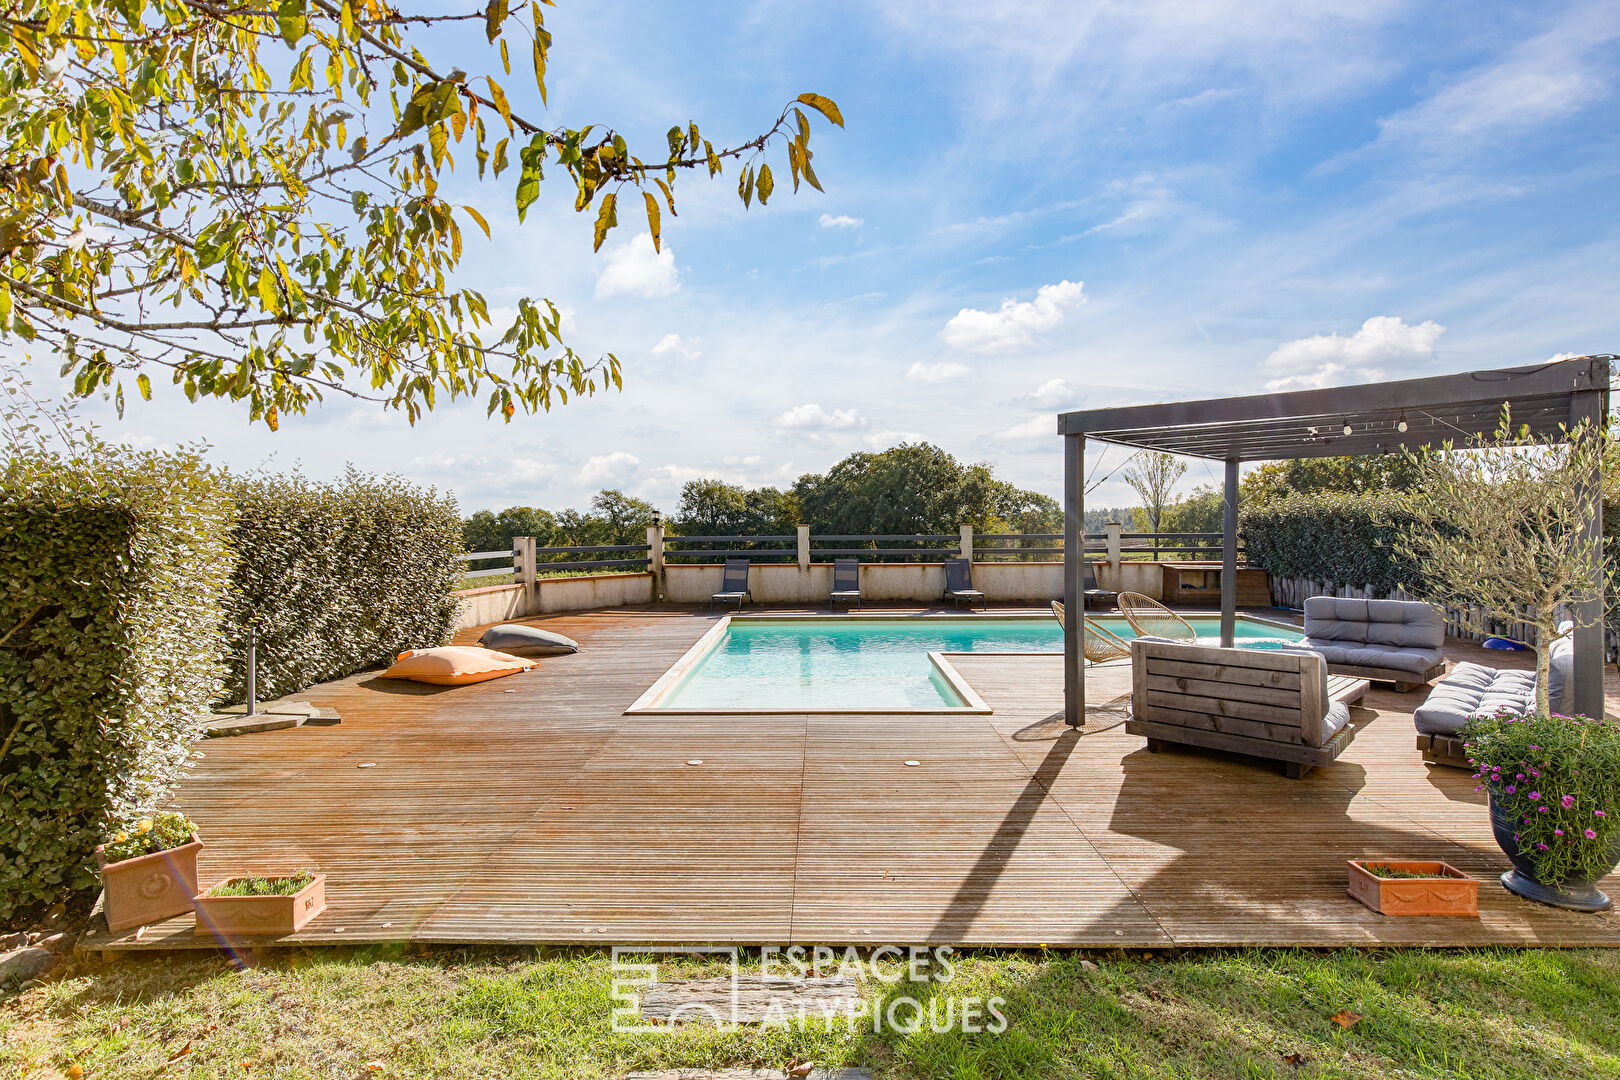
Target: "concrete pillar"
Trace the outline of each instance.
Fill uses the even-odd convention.
[[[1107,549],[1107,559],[1115,576],[1115,583],[1113,591],[1118,591],[1118,584],[1120,580],[1121,570],[1121,541],[1122,525],[1118,522],[1110,522],[1105,524]]]
[[[656,603],[660,601],[664,593],[664,527],[661,520],[656,520],[647,529],[648,561],[649,571],[652,575],[651,588],[651,602]]]
[[[960,557],[972,563],[974,556],[974,531],[972,525],[964,524],[959,526],[960,544]]]
[[[1063,589],[1065,610],[1064,631],[1064,711],[1066,724],[1077,728],[1085,722],[1085,680],[1082,644],[1084,624],[1083,560],[1084,556],[1084,460],[1085,440],[1083,435],[1064,435],[1064,580]]]
[[[808,525],[798,525],[796,529],[797,537],[797,561],[801,573],[808,573],[810,566],[810,530]]]
[[[531,536],[513,537],[513,555],[514,581],[524,586],[525,590],[522,606],[523,614],[530,615],[538,612],[539,592],[537,578],[536,538]]]

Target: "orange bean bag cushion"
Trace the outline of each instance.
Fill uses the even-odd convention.
[[[407,679],[437,685],[464,685],[486,681],[522,672],[536,666],[536,661],[480,647],[449,646],[445,647],[406,651],[399,654],[395,664],[384,672],[384,677]]]

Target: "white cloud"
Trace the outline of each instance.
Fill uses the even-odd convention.
[[[603,256],[604,263],[595,285],[595,296],[599,298],[619,294],[653,298],[670,295],[680,287],[672,249],[666,242],[660,252],[655,250],[649,233],[641,233],[622,244],[608,249]]]
[[[967,365],[956,362],[944,361],[928,364],[919,361],[912,364],[905,375],[908,379],[928,383],[936,383],[964,377],[972,373]]]
[[[651,352],[653,356],[672,356],[688,360],[696,359],[702,354],[696,347],[696,342],[684,340],[678,333],[667,333],[652,347]]]
[[[1021,395],[1015,400],[1018,404],[1032,406],[1038,408],[1054,408],[1077,403],[1082,395],[1068,381],[1060,377],[1055,377],[1044,382],[1027,394]]]
[[[1410,326],[1397,316],[1376,316],[1368,319],[1356,333],[1346,336],[1335,334],[1317,335],[1285,343],[1272,352],[1262,364],[1264,372],[1273,377],[1265,384],[1268,390],[1323,387],[1345,378],[1363,381],[1383,378],[1386,366],[1409,364],[1434,357],[1436,341],[1446,328],[1432,321]]]
[[[1055,418],[1050,416],[1039,416],[1015,425],[995,434],[992,438],[997,441],[1021,443],[1049,439],[1056,445],[1057,425]]]
[[[806,403],[789,409],[778,416],[776,422],[780,427],[803,430],[847,430],[863,426],[867,422],[853,409],[841,409],[828,412],[817,403]]]
[[[1425,151],[1474,149],[1493,145],[1502,134],[1538,130],[1596,104],[1611,92],[1612,43],[1620,36],[1620,9],[1609,2],[1573,6],[1549,31],[1521,42],[1500,59],[1474,68],[1424,100],[1381,121],[1380,142],[1397,141],[1412,144]]]
[[[864,441],[872,450],[883,450],[904,443],[935,442],[927,434],[912,431],[886,430],[867,436]]]
[[[558,470],[554,464],[529,458],[512,458],[504,463],[507,478],[521,482],[532,483],[553,477]]]
[[[1085,302],[1083,283],[1064,280],[1056,284],[1041,286],[1032,302],[1020,302],[1010,297],[1003,300],[999,310],[992,311],[964,308],[951,318],[938,335],[951,348],[978,353],[1006,352],[1030,343],[1036,334],[1051,330],[1063,322],[1065,310]]]
[[[590,485],[622,483],[637,471],[641,462],[636,456],[623,451],[616,451],[608,454],[595,456],[588,458],[580,470],[578,478],[580,483]]]
[[[863,219],[842,214],[835,216],[823,213],[819,220],[822,228],[855,228],[863,224]]]

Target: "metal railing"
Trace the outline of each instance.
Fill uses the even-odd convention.
[[[663,540],[665,563],[671,565],[688,565],[721,562],[730,557],[747,557],[752,560],[792,562],[797,559],[797,534],[775,534],[771,535],[704,535],[686,536],[666,535]]]
[[[622,545],[583,545],[537,546],[535,550],[537,574],[542,576],[549,572],[577,570],[637,568],[646,569],[649,563],[648,553],[650,548],[649,544],[626,544]],[[639,553],[637,557],[610,557],[632,552]],[[583,559],[568,556],[590,556]]]
[[[463,578],[474,579],[496,576],[512,576],[515,568],[514,560],[519,553],[516,549],[510,550],[494,550],[463,553],[460,557],[464,563],[480,562],[504,559],[507,565],[484,568],[463,570]]]

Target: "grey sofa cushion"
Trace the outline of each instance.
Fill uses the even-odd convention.
[[[579,648],[578,643],[563,635],[535,627],[518,624],[503,624],[488,628],[480,638],[478,644],[493,650],[519,656],[545,656],[575,653]]]
[[[1574,661],[1573,622],[1565,621],[1558,626],[1565,636],[1556,641],[1550,650],[1548,683],[1549,705],[1554,713],[1567,714],[1573,711],[1573,667]]]
[[[1304,626],[1306,636],[1314,640],[1387,646],[1399,648],[1423,648],[1438,649],[1443,646],[1445,628],[1442,614],[1427,604],[1415,601],[1346,599],[1330,597],[1311,597],[1306,600]]]
[[[1456,734],[1471,718],[1492,716],[1504,712],[1521,715],[1533,707],[1535,698],[1535,677],[1533,672],[1500,670],[1464,661],[1434,687],[1425,703],[1414,710],[1414,722],[1418,733],[1433,735]]]
[[[1331,703],[1323,720],[1323,732],[1322,745],[1330,740],[1346,726],[1350,718],[1349,706],[1343,702],[1337,701]]]
[[[1444,661],[1440,648],[1400,648],[1386,645],[1345,643],[1308,637],[1301,644],[1320,654],[1330,664],[1355,667],[1391,669],[1421,676]]]

